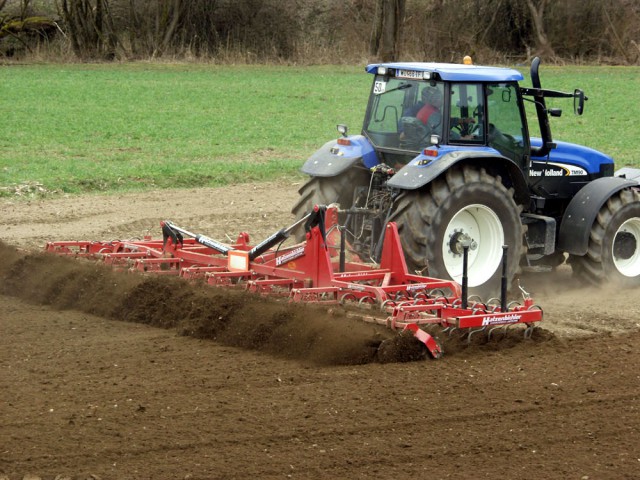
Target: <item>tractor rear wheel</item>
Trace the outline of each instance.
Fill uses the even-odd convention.
[[[312,210],[315,205],[328,205],[334,203],[339,204],[343,209],[347,209],[352,205],[354,194],[356,187],[361,186],[368,185],[370,180],[370,173],[365,169],[354,167],[336,176],[328,177],[311,177],[299,190],[300,197],[291,210],[297,220]],[[304,240],[305,233],[303,228],[297,228],[295,232],[296,240],[300,241]]]
[[[611,197],[601,208],[591,229],[587,254],[583,256],[570,256],[570,261],[574,273],[587,282],[596,285],[606,282],[613,282],[625,287],[640,286],[640,193],[632,189],[624,189]]]
[[[507,278],[510,283],[518,268],[523,249],[523,238],[524,228],[519,215],[522,209],[514,200],[513,190],[505,188],[500,178],[489,175],[484,169],[464,166],[452,168],[424,189],[404,192],[399,198],[393,220],[397,223],[408,267],[431,277],[451,279],[461,283],[463,272],[463,241],[470,245],[468,253],[468,283],[471,292],[486,299],[499,295],[502,266],[503,245],[508,245],[507,268]]]

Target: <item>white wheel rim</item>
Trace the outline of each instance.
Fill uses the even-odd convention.
[[[473,287],[483,284],[491,278],[501,263],[502,255],[502,247],[504,243],[504,231],[501,223],[496,213],[485,205],[475,204],[468,206],[456,213],[447,226],[443,240],[442,248],[444,264],[449,276],[458,283],[462,283],[463,265],[463,255],[457,251],[452,250],[451,244],[455,237],[466,234],[471,240],[468,257],[468,286]]]
[[[640,218],[634,217],[623,223],[617,231],[615,235],[612,247],[612,256],[615,267],[621,275],[632,278],[640,275]]]

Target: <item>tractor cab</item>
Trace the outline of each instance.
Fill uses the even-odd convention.
[[[530,149],[525,113],[518,83],[523,77],[521,73],[511,69],[450,64],[422,63],[369,64],[367,71],[375,76],[363,127],[363,133],[373,146],[381,161],[389,165],[402,165],[414,159],[428,147],[449,145],[459,149],[467,147],[476,150],[488,151],[492,150],[516,163],[520,168],[525,169],[523,162],[528,161]]]

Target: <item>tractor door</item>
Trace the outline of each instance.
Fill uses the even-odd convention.
[[[530,165],[530,146],[525,114],[518,86],[514,83],[496,83],[486,85],[487,111],[487,144],[515,162],[526,175]]]

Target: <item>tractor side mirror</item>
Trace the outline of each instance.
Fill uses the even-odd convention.
[[[582,115],[584,110],[584,103],[587,98],[585,96],[583,91],[577,88],[574,92],[574,113],[577,115]]]

